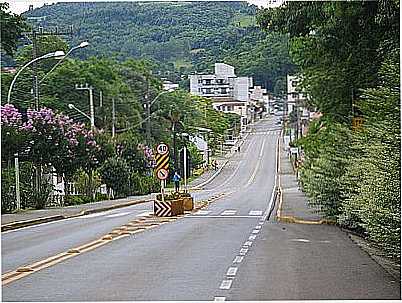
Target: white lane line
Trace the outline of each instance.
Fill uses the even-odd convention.
[[[255,229],[261,229],[263,227],[261,225],[257,225],[256,227],[255,225]]]
[[[237,210],[226,210],[220,214],[222,215],[220,216],[227,216],[227,215],[231,216],[236,214],[237,212]]]
[[[250,218],[254,219],[257,217],[253,216],[245,216],[237,215],[233,216],[225,215],[199,215],[196,214],[188,216],[190,218]]]
[[[257,210],[251,210],[249,213],[250,216],[261,216],[263,213],[263,211]]]
[[[225,301],[226,299],[226,297],[214,297],[214,301]]]
[[[136,217],[141,216],[147,216],[153,214],[153,211],[147,211],[142,213],[141,213],[135,216],[138,216]]]
[[[264,151],[265,141],[266,140],[265,137],[260,151],[259,157],[261,158],[263,154]]]
[[[195,213],[198,215],[209,215],[207,214],[211,213],[211,211],[201,210]]]
[[[292,239],[289,241],[300,242],[309,243],[310,241],[310,240],[299,238],[301,239]]]
[[[105,216],[107,214],[103,213],[99,212],[101,213],[96,213],[82,216],[80,217],[81,219],[92,218],[101,216]]]
[[[243,261],[244,257],[242,256],[236,256],[234,260],[233,259],[233,263],[241,263]]]
[[[267,208],[264,213],[263,217],[263,221],[266,221],[270,212],[271,209],[274,202],[275,190],[276,190],[277,182],[277,177],[278,173],[279,172],[275,171],[275,182],[273,186],[271,195],[268,207]],[[277,167],[278,163],[278,152],[279,138],[278,136],[275,146],[275,151],[276,149],[275,156],[275,167]]]
[[[258,230],[253,230],[252,232],[253,234],[257,234],[261,231],[257,229]]]
[[[222,289],[230,289],[230,288],[232,284],[232,280],[223,280],[219,288]]]
[[[121,212],[123,213],[119,213],[105,216],[108,218],[111,218],[123,216],[130,214],[132,213],[130,212]]]
[[[256,239],[256,235],[250,235],[248,239],[251,240],[255,240]]]
[[[228,276],[235,276],[237,272],[238,268],[236,267],[229,267],[229,268],[226,274]]]
[[[265,223],[262,221],[260,221],[259,224],[262,225]]]
[[[245,246],[250,246],[248,247],[252,246],[252,242],[251,241],[247,241],[242,245]]]
[[[248,249],[247,248],[243,248],[239,250],[241,251],[238,253],[242,256],[244,256],[248,251]]]

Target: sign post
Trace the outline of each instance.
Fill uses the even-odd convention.
[[[184,158],[183,156],[184,160],[184,185],[185,193],[187,193],[187,150],[185,145],[184,148]]]
[[[156,148],[156,152],[157,152],[155,156],[156,164],[155,172],[156,176],[161,182],[161,190],[162,202],[164,202],[164,191],[165,185],[164,181],[168,178],[169,173],[168,168],[169,170],[169,149],[168,145],[164,143],[160,143]]]

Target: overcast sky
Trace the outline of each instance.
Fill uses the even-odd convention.
[[[10,4],[10,11],[14,13],[19,14],[28,10],[30,4],[31,5],[32,4],[35,8],[43,6],[45,3],[50,4],[58,2],[107,2],[104,0],[63,0],[59,1],[55,0],[8,0],[10,1],[5,0]],[[268,1],[270,0],[246,0],[247,2],[258,5],[259,6],[267,6]],[[106,1],[109,2],[125,2],[130,1],[135,2],[135,0],[113,0],[111,1]],[[150,0],[141,0],[144,1],[152,1]],[[164,0],[158,0],[160,1],[164,1]],[[166,0],[165,1],[169,1],[170,0]],[[229,1],[231,0],[226,0]]]

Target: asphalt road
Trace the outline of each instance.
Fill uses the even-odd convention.
[[[194,195],[196,199],[204,199],[220,193],[226,194],[206,208],[183,218],[134,235],[127,236],[44,269],[3,286],[2,291],[2,301],[107,301],[122,300],[126,301],[193,300],[294,300],[355,299],[400,299],[399,281],[395,281],[351,241],[344,232],[333,226],[313,226],[276,223],[273,219],[265,222],[262,218],[269,205],[275,176],[275,146],[279,131],[273,120],[269,119],[258,123],[246,140],[240,152],[235,154],[220,175]],[[148,203],[100,214],[33,227],[2,234],[2,272],[40,260],[96,238],[150,210],[152,205]]]

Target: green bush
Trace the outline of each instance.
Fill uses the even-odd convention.
[[[144,176],[138,173],[132,173],[130,179],[130,194],[135,195],[142,195],[160,191],[160,181],[153,176]]]
[[[85,204],[89,203],[94,202],[92,198],[85,195],[68,195],[64,197],[64,205],[67,206],[76,205]]]
[[[125,197],[129,192],[130,170],[127,162],[123,159],[117,157],[113,157],[106,160],[99,170],[102,179],[108,188],[112,188],[115,194],[115,197]]]
[[[95,198],[95,202],[100,201],[109,200],[109,198],[107,194],[97,193],[96,192]]]

